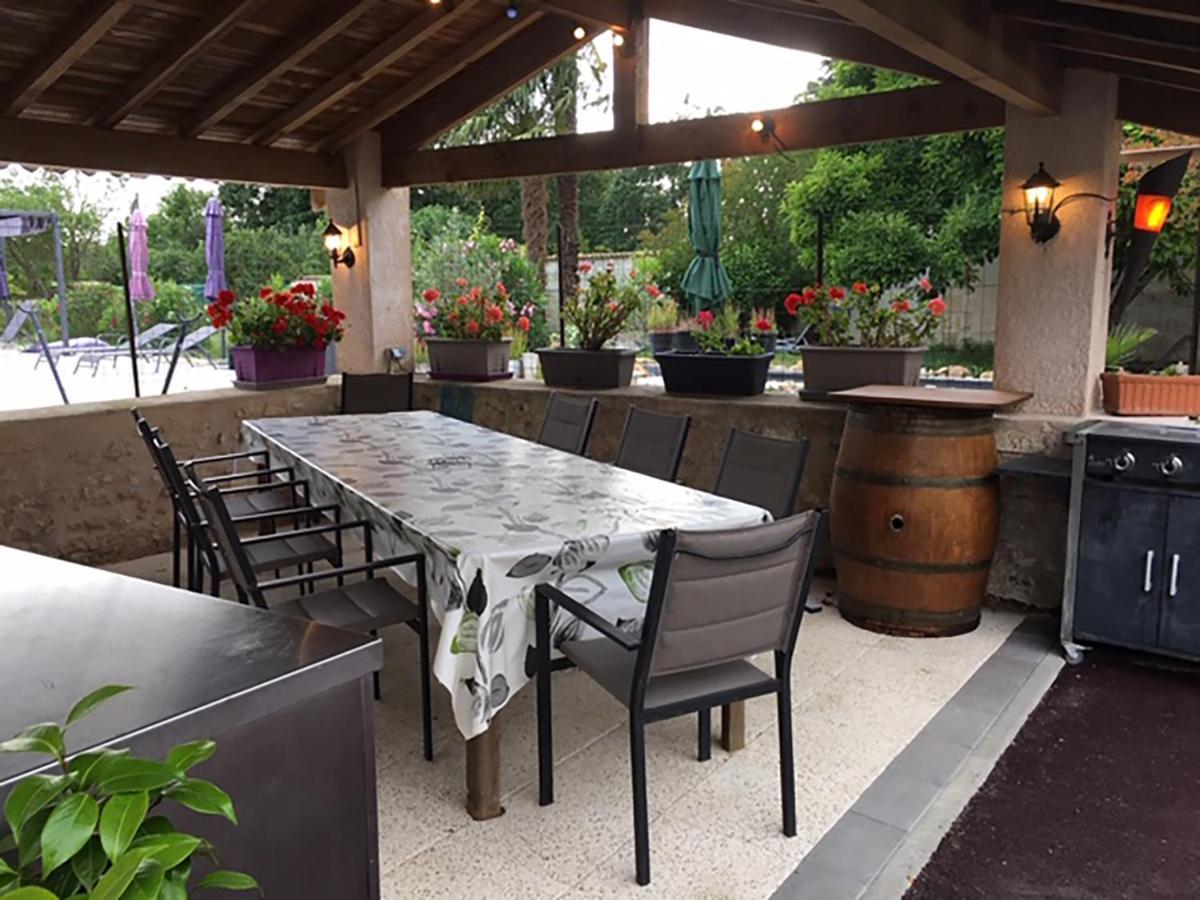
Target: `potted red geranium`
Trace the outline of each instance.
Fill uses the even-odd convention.
[[[461,279],[458,285],[463,293],[453,297],[444,297],[436,287],[425,290],[415,312],[422,323],[424,338],[429,354],[431,379],[482,381],[506,379],[512,376],[509,365],[511,337],[514,328],[527,332],[530,326],[528,316],[515,316],[516,310],[502,281],[489,290],[477,285],[469,288]]]
[[[207,315],[215,328],[228,330],[237,381],[248,384],[291,381],[325,377],[326,346],[341,340],[344,335],[345,313],[318,298],[315,286],[308,282],[299,282],[287,290],[278,291],[265,286],[256,297],[238,300],[232,291],[222,291],[216,300],[207,307]]]
[[[765,315],[752,315],[749,334],[742,329],[739,311],[729,302],[718,314],[703,309],[695,318],[695,328],[691,333],[696,349],[663,351],[655,354],[668,393],[753,396],[764,392],[774,353],[763,346],[762,337],[767,336],[767,330],[761,327],[769,323]]]
[[[787,297],[784,304],[788,313],[795,316],[816,334],[817,343],[801,347],[806,394],[822,394],[873,384],[915,385],[919,380],[925,348],[924,342],[946,311],[946,303],[927,278],[922,278],[905,289],[883,291],[880,286],[858,281],[848,290],[839,286],[814,285]]]

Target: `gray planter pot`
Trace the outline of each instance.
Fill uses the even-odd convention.
[[[496,341],[481,341],[431,337],[425,339],[429,352],[431,378],[443,380],[474,381],[502,380],[512,377],[509,365],[511,339]]]
[[[903,385],[916,385],[920,377],[922,361],[926,348],[882,348],[803,346],[801,350],[803,360],[805,393],[817,393],[824,394],[874,384]]]
[[[631,382],[637,350],[610,350],[588,351],[573,349],[539,349],[538,354],[544,382],[549,387],[597,390],[628,387]]]
[[[671,350],[675,341],[677,332],[672,331],[668,332],[650,332],[649,337],[651,350],[654,354]]]

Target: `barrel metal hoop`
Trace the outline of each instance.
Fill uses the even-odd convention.
[[[909,562],[888,559],[847,549],[834,543],[833,548],[835,553],[850,560],[885,570],[904,572],[934,574],[952,574],[985,571],[991,567],[992,557],[983,560],[960,563],[931,563]]]
[[[871,472],[835,465],[835,474],[847,481],[887,486],[952,490],[970,487],[990,487],[998,482],[998,475],[994,473],[982,476],[940,477],[900,476]]]
[[[994,433],[995,422],[991,415],[966,415],[951,418],[901,412],[889,407],[872,407],[868,409],[852,409],[847,415],[847,425],[876,433],[889,433],[936,437],[986,436]]]

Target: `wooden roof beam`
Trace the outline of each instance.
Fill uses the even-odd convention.
[[[535,11],[521,15],[515,19],[502,18],[448,53],[439,61],[342,125],[328,138],[312,148],[328,152],[341,149],[446,82],[463,70],[542,18],[542,13]]]
[[[576,39],[573,34],[573,24],[556,17],[546,16],[515,36],[498,50],[477,61],[385,122],[380,129],[383,133],[385,144],[395,150],[418,149],[531,78],[531,74],[551,66],[595,37],[601,29],[585,25],[584,39]]]
[[[268,85],[341,31],[363,13],[374,0],[342,0],[323,7],[295,33],[285,38],[275,46],[266,59],[250,74],[233,82],[205,104],[200,110],[181,130],[185,137],[195,137],[212,127]]]
[[[1120,80],[1118,94],[1118,117],[1124,120],[1155,128],[1200,137],[1200,104],[1197,100],[1197,94],[1186,90],[1124,78]]]
[[[16,116],[35,102],[39,96],[59,78],[99,40],[132,6],[131,0],[97,0],[73,20],[70,26],[46,48],[39,52],[36,63],[0,96],[0,116]]]
[[[1080,6],[1071,6],[1062,3],[1048,4],[1041,0],[993,0],[993,11],[997,15],[1024,23],[1054,27],[1077,33],[1119,37],[1159,46],[1193,50],[1200,45],[1200,26]]]
[[[103,128],[113,128],[143,104],[168,81],[222,36],[244,14],[262,2],[262,0],[218,0],[207,15],[193,27],[189,27],[186,42],[183,46],[176,45],[165,48],[161,55],[144,69],[123,94],[93,116],[89,123]]]
[[[349,184],[342,160],[307,152],[250,147],[234,143],[187,139],[121,130],[100,130],[89,127],[42,122],[29,119],[0,119],[0,162],[36,166],[101,170],[138,175],[158,175],[303,187],[341,188]]]
[[[774,144],[750,130],[751,114],[736,114],[637,127],[635,135],[615,131],[463,147],[397,152],[384,144],[383,182],[390,186],[471,181],[611,169],[680,162],[700,158],[726,158],[776,153]],[[803,104],[759,114],[772,119],[776,135],[785,146],[793,150],[855,144],[1004,125],[1005,103],[965,82],[952,83]]]
[[[1195,48],[1165,47],[1136,40],[1113,36],[1068,31],[1063,29],[1035,27],[1030,29],[1030,35],[1035,41],[1060,50],[1087,54],[1098,58],[1102,57],[1120,61],[1153,65],[1200,75],[1200,49]]]
[[[1064,0],[1066,3],[1140,15],[1185,22],[1200,23],[1200,6],[1193,0]]]
[[[1173,68],[1072,51],[1063,53],[1064,62],[1071,67],[1094,69],[1141,81],[1179,88],[1186,91],[1200,92],[1200,74]],[[1194,92],[1191,96],[1191,103],[1200,104],[1200,94]]]
[[[824,5],[909,52],[913,53],[944,70],[1030,112],[1038,114],[1055,114],[1059,109],[1062,72],[1049,51],[1030,42],[1019,27],[991,15],[989,5],[975,0],[944,0],[938,3],[915,3],[910,0],[821,0]]]
[[[439,30],[458,19],[478,4],[479,0],[460,0],[452,4],[440,4],[419,15],[355,63],[258,129],[249,139],[251,143],[269,145],[286,134],[297,129],[412,50]]]

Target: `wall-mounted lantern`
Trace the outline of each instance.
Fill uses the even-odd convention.
[[[1139,194],[1136,199],[1134,218],[1134,228],[1140,231],[1156,233],[1160,233],[1172,208],[1173,202],[1171,197],[1158,194]]]
[[[341,229],[335,224],[331,222],[329,226],[323,232],[324,245],[335,268],[339,265],[345,265],[348,269],[353,267],[355,263],[355,256],[352,250],[345,246],[346,242]]]
[[[1052,239],[1058,232],[1061,226],[1056,214],[1057,208],[1054,204],[1055,191],[1062,184],[1045,170],[1044,163],[1039,162],[1037,171],[1021,185],[1025,201],[1025,214],[1033,239],[1039,243],[1044,243]]]

